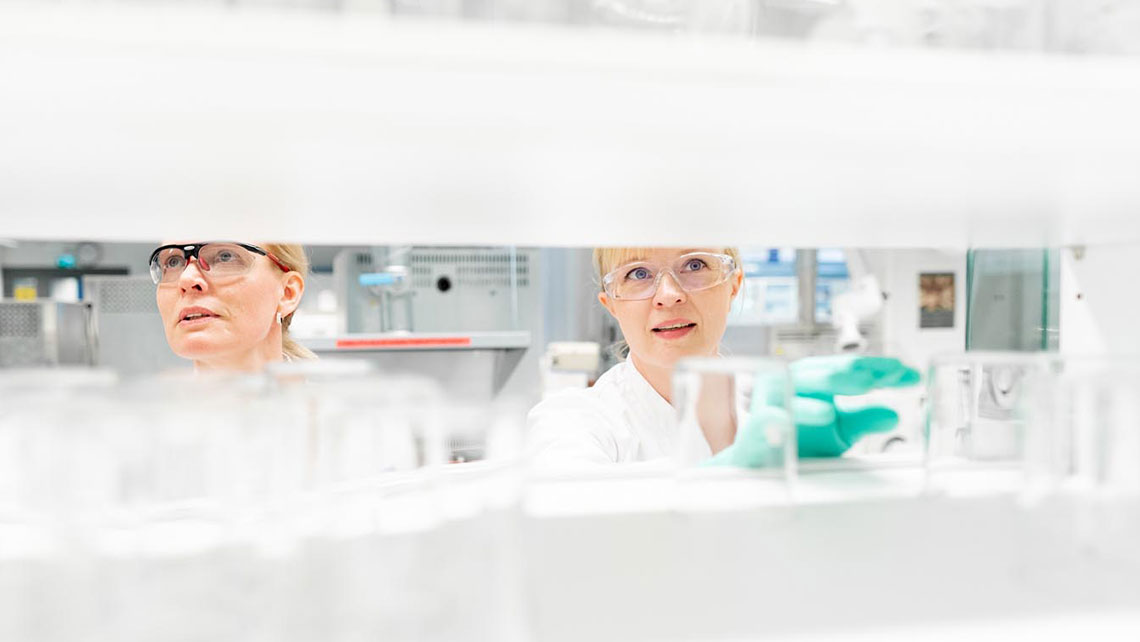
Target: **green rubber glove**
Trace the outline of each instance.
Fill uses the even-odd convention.
[[[791,403],[796,429],[798,457],[838,457],[864,435],[892,430],[898,423],[897,413],[889,408],[874,405],[849,412],[838,409],[833,402],[836,395],[861,395],[875,389],[904,387],[917,384],[921,378],[918,372],[893,358],[866,356],[838,355],[802,359],[791,364],[790,369],[794,395]],[[758,381],[754,385],[749,421],[739,431],[732,445],[712,457],[708,464],[758,468],[778,464],[778,446],[771,443],[781,423],[789,421],[786,410],[779,407],[780,391],[778,382]]]

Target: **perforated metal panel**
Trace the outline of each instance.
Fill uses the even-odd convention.
[[[379,332],[393,329],[387,322],[385,305],[410,306],[408,329],[418,332],[463,332],[516,330],[531,327],[529,316],[538,295],[531,278],[538,274],[538,250],[497,247],[442,247],[420,246],[400,250],[389,260],[408,269],[408,290],[397,295],[403,298],[396,302],[358,285],[358,274],[383,269],[374,265],[369,250],[346,250],[339,254],[334,264],[338,292],[343,311],[339,330],[344,333]]]
[[[33,304],[0,303],[0,367],[16,367],[48,365],[50,361],[43,333],[43,315],[41,306]]]
[[[155,286],[149,277],[116,277],[114,278],[88,278],[85,282],[87,296],[90,300],[98,302],[101,314],[157,314],[155,295]]]
[[[532,273],[538,263],[536,250],[477,247],[413,247],[409,257],[415,326],[416,331],[484,331],[511,330],[530,327],[530,320],[524,317],[531,308],[536,292],[531,286]]]
[[[39,336],[43,322],[42,308],[37,305],[7,303],[0,305],[0,337],[7,338],[30,338]]]
[[[96,361],[98,365],[112,368],[123,374],[145,374],[172,368],[186,368],[188,362],[174,355],[168,346],[155,299],[155,286],[149,276],[89,276],[84,278],[85,297],[92,303],[94,318],[93,324],[98,338]]]
[[[0,301],[0,367],[27,367],[61,365],[90,365],[93,348],[89,322],[89,309],[85,304],[63,303],[48,300],[31,302],[19,301]]]
[[[414,248],[411,255],[412,287],[425,289],[436,288],[439,276],[442,272],[446,272],[458,287],[509,287],[514,285],[520,288],[530,287],[530,256],[524,252],[516,252],[513,259],[510,250],[457,248]],[[513,283],[511,277],[512,266],[516,277]]]

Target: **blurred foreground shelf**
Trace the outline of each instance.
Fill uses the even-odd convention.
[[[807,246],[1027,246],[1140,242],[1140,127],[1140,59],[837,47],[789,42],[679,37],[534,26],[395,22],[376,16],[171,7],[3,4],[0,17],[0,237],[136,240],[212,237],[345,243],[572,245],[732,243]]]

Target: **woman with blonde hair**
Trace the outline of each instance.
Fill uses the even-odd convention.
[[[528,416],[528,435],[535,458],[542,464],[593,464],[638,462],[670,456],[676,427],[671,381],[673,367],[682,357],[717,356],[732,303],[744,283],[737,249],[729,247],[708,248],[601,248],[594,250],[594,267],[601,286],[597,299],[617,321],[629,350],[627,358],[603,374],[590,389],[561,392],[539,403]]]
[[[743,284],[739,250],[731,247],[707,248],[601,248],[594,250],[594,267],[600,283],[599,302],[617,321],[628,349],[628,358],[603,374],[592,388],[561,392],[539,403],[528,415],[528,436],[531,452],[539,466],[628,463],[671,457],[678,437],[677,413],[673,407],[672,371],[683,357],[718,357],[730,309]],[[875,388],[906,386],[918,382],[917,372],[890,358],[843,355],[803,359],[790,366],[795,394],[792,403],[799,453],[805,456],[838,456],[864,434],[888,430],[897,425],[898,415],[888,408],[871,406],[848,412],[835,407],[834,396],[863,394]],[[742,466],[761,465],[756,441],[764,427],[748,423],[740,431],[703,428],[711,462]],[[724,399],[733,394],[726,385]]]
[[[310,261],[301,245],[269,244],[261,246],[238,242],[165,243],[154,250],[149,261],[150,273],[156,285],[156,300],[168,343],[175,354],[193,361],[197,371],[216,370],[254,372],[273,362],[316,358],[314,354],[289,336],[289,327],[303,295]]]

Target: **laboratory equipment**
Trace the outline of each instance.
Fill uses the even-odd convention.
[[[0,367],[30,367],[50,365],[91,365],[95,358],[95,337],[92,326],[90,305],[83,303],[63,303],[50,300],[18,301],[0,300]]]
[[[559,391],[567,389],[583,389],[589,387],[597,376],[601,362],[601,346],[595,342],[576,342],[562,341],[548,344],[540,365],[540,376],[542,380],[542,396],[545,398]]]
[[[424,374],[440,381],[453,393],[467,398],[488,399],[500,393],[531,346],[532,334],[521,328],[533,327],[538,290],[534,283],[537,251],[490,247],[382,247],[369,250],[344,249],[334,259],[340,334],[333,337],[298,337],[303,344],[323,358],[365,358],[375,361],[383,370]]]
[[[408,267],[410,247],[378,247],[368,251],[348,249],[339,252],[334,261],[334,276],[336,280],[338,299],[342,304],[340,327],[340,333],[377,332],[412,332],[415,318],[411,300],[412,293]]]
[[[531,334],[526,331],[383,334],[362,334],[323,338],[300,339],[301,343],[323,359],[365,359],[374,362],[381,371],[424,375],[438,381],[452,394],[469,399],[491,399],[502,390],[531,346]]]
[[[842,352],[856,352],[865,350],[868,344],[867,340],[860,331],[860,324],[872,321],[877,313],[882,309],[885,298],[877,277],[868,271],[858,250],[848,249],[844,254],[852,282],[847,290],[833,297],[831,303],[831,325],[839,331],[836,340],[836,350]]]
[[[517,330],[527,321],[520,318],[536,295],[537,251],[490,247],[417,247],[376,248],[369,250],[346,249],[336,255],[333,269],[342,316],[338,327],[343,334],[395,332],[461,332]],[[408,312],[390,311],[391,307],[403,308],[407,304]]]
[[[156,306],[155,286],[149,276],[86,276],[83,280],[84,300],[90,304],[96,341],[95,363],[102,367],[111,368],[125,375],[151,374],[170,369],[186,369],[190,362],[172,353],[167,342],[162,321]]]
[[[1049,437],[1041,432],[1051,430],[1035,416],[1029,417],[1030,404],[1039,399],[1029,392],[1058,367],[1057,358],[1044,354],[994,353],[977,352],[936,357],[932,362],[928,375],[927,388],[925,463],[930,488],[935,491],[947,487],[962,488],[959,481],[972,479],[983,485],[994,485],[1021,492],[1025,491],[1032,450],[1029,446]]]

